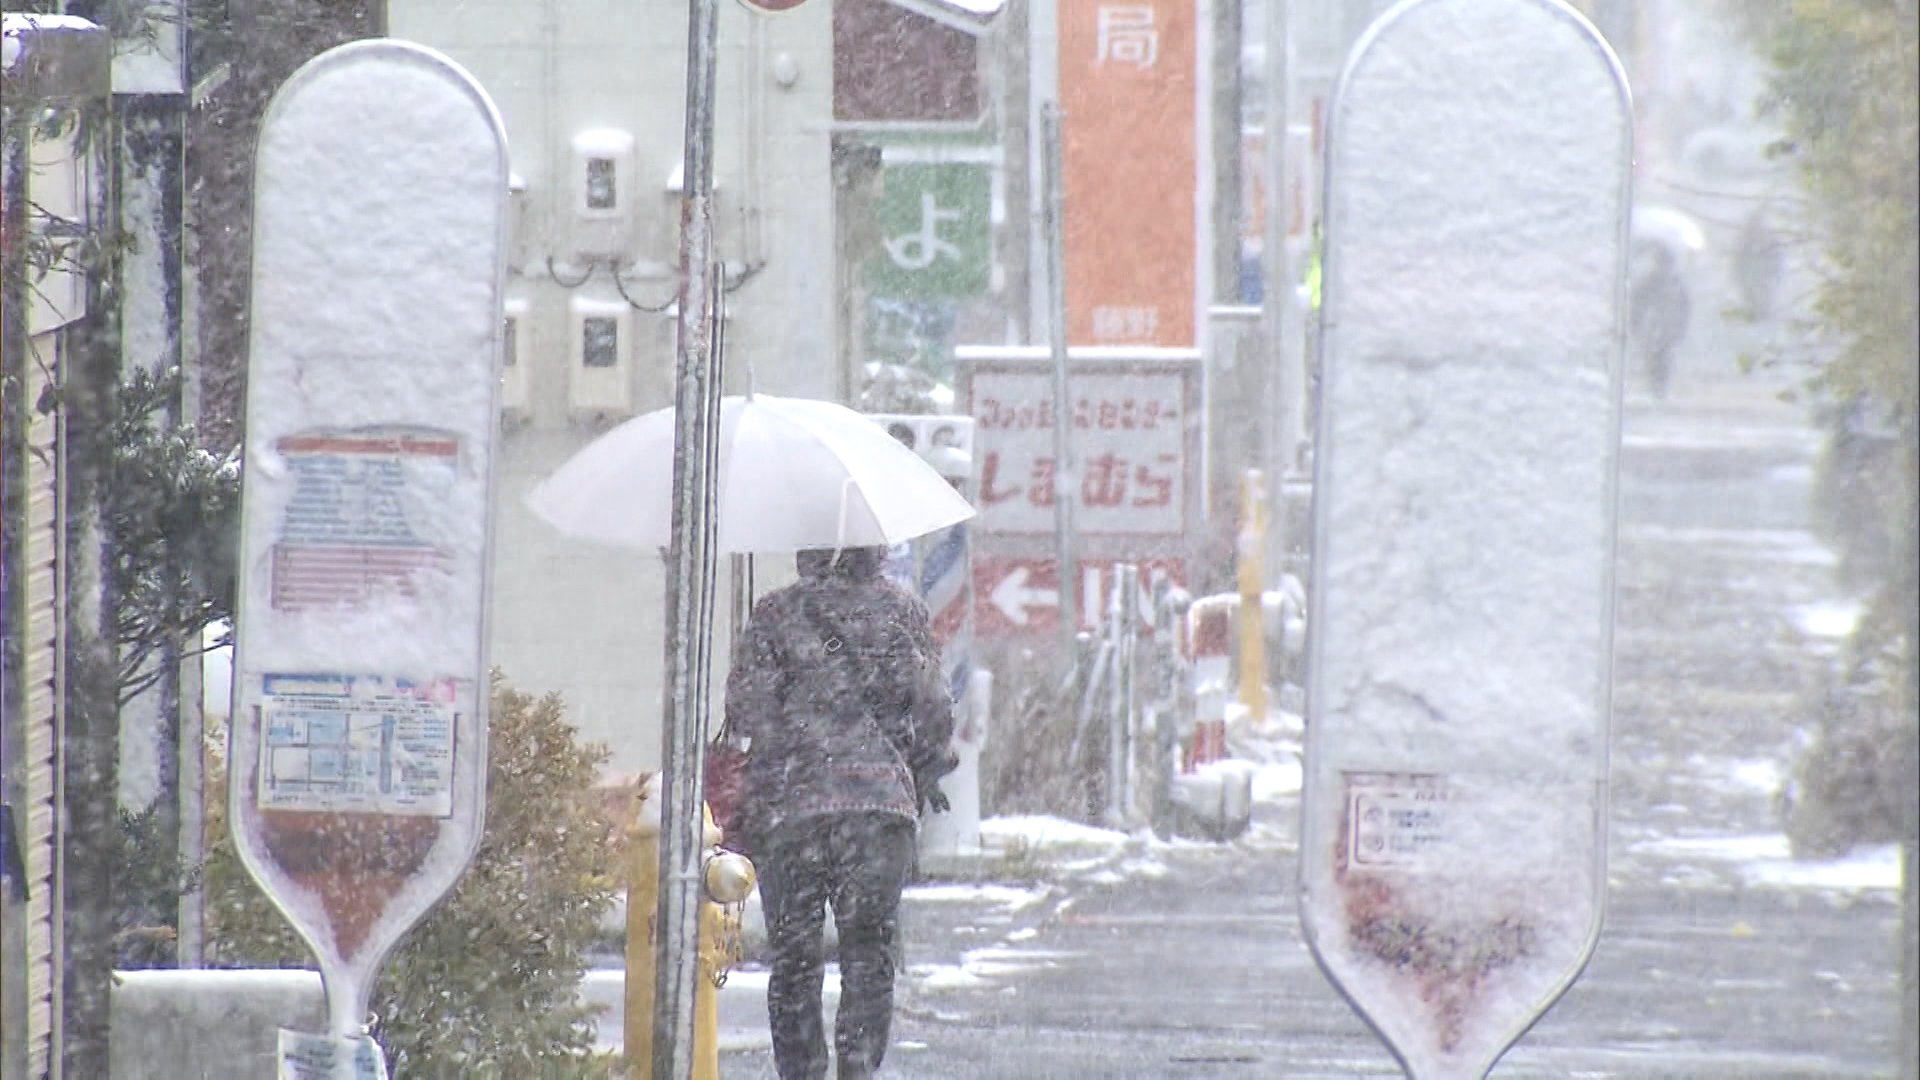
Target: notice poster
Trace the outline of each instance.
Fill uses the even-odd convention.
[[[419,593],[416,579],[425,572],[443,576],[451,572],[452,553],[432,533],[441,506],[458,483],[459,438],[427,429],[373,429],[337,432],[305,432],[278,440],[275,447],[293,478],[292,492],[281,516],[270,563],[270,604],[280,612],[328,606],[359,607],[387,595],[410,599]]]
[[[341,1037],[284,1029],[279,1029],[277,1038],[278,1080],[389,1080],[383,1053],[372,1038]]]
[[[450,678],[419,686],[405,680],[362,676],[269,674],[264,682],[259,798],[262,809],[370,813],[443,817],[452,813],[456,723],[461,707],[471,707],[471,689]]]

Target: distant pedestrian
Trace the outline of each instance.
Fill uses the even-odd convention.
[[[1666,396],[1673,372],[1675,355],[1687,332],[1691,314],[1691,302],[1686,282],[1680,271],[1674,254],[1663,245],[1651,244],[1646,247],[1647,265],[1633,281],[1629,298],[1630,342],[1644,366],[1651,391],[1658,399]]]
[[[925,808],[946,809],[936,781],[955,766],[950,747],[954,718],[924,602],[883,579],[884,548],[799,552],[799,582],[758,602],[735,654],[727,688],[727,722],[750,741],[740,814],[754,854],[772,958],[768,1005],[775,1060],[781,1080],[822,1080],[829,1067],[822,1012],[824,908],[831,903],[839,941],[841,993],[833,1044],[839,1080],[872,1077],[885,1057],[892,1015],[900,898],[914,862],[916,821]]]
[[[1734,255],[1734,277],[1749,317],[1758,320],[1771,316],[1784,269],[1782,242],[1771,225],[1768,209],[1764,204],[1750,215],[1742,229]]]

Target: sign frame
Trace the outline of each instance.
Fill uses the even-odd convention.
[[[257,147],[248,400],[229,759],[229,823],[242,862],[314,952],[325,984],[331,1037],[364,1040],[371,987],[389,951],[463,875],[482,839],[489,697],[488,620],[507,250],[509,169],[504,123],[480,84],[442,53],[404,41],[376,39],[338,46],[307,62],[283,83],[268,105]],[[380,113],[381,137],[329,119],[381,93],[406,92],[411,108]],[[360,239],[316,235],[310,222],[319,208],[381,238],[380,259],[358,259]],[[280,804],[263,792],[263,763],[284,748],[304,793]],[[396,162],[378,153],[393,138],[435,150]],[[431,160],[427,179],[404,163]],[[272,711],[284,713],[276,732],[266,727]]]
[[[1119,377],[1136,374],[1158,377],[1172,376],[1180,380],[1181,506],[1179,527],[1136,531],[1104,531],[1090,526],[1086,502],[1076,503],[1078,551],[1084,557],[1122,559],[1187,554],[1203,522],[1205,466],[1204,455],[1203,371],[1199,349],[1075,347],[1069,349],[1069,366],[1076,381],[1086,376]],[[956,398],[960,412],[974,418],[973,473],[970,490],[983,513],[973,523],[974,535],[996,554],[1047,554],[1055,551],[1050,508],[1045,524],[1017,530],[995,529],[985,506],[984,472],[989,455],[996,452],[995,429],[981,420],[978,400],[982,379],[1003,376],[1048,380],[1045,402],[1051,403],[1051,357],[1046,347],[961,345],[955,349]],[[1089,458],[1085,442],[1076,434],[1075,454],[1084,472]]]
[[[1326,243],[1314,515],[1300,905],[1303,931],[1322,970],[1417,1080],[1481,1077],[1579,977],[1597,941],[1605,905],[1610,689],[1631,113],[1620,63],[1586,19],[1560,0],[1404,0],[1374,22],[1351,54],[1329,113],[1322,193]],[[1521,81],[1563,110],[1498,111]],[[1416,302],[1408,294],[1436,278],[1458,286]],[[1476,140],[1422,136],[1471,122]],[[1467,177],[1451,186],[1400,178]],[[1369,168],[1388,156],[1403,169]]]
[[[1086,566],[1125,562],[1180,566],[1183,585],[1190,584],[1204,530],[1205,449],[1201,352],[1196,349],[1079,346],[1068,349],[1071,372],[1121,377],[1133,370],[1157,376],[1174,375],[1181,380],[1182,503],[1179,528],[1147,532],[1105,532],[1087,528],[1085,507],[1080,507],[1081,525],[1076,531],[1077,582],[1084,579]],[[1045,527],[1020,532],[992,531],[992,522],[984,512],[972,522],[976,639],[1021,638],[1057,629],[1057,615],[1014,625],[990,609],[999,580],[988,580],[1009,564],[1056,565],[1060,557],[1050,512]],[[981,378],[1004,373],[1046,381],[1046,396],[1051,400],[1051,353],[1045,346],[962,345],[954,349],[957,409],[974,418],[971,491],[977,507],[983,503],[983,473],[988,454],[994,451],[994,431],[981,423],[975,404]],[[1084,471],[1087,448],[1076,440],[1076,454]],[[1080,600],[1083,614],[1090,599],[1104,603],[1104,595]]]

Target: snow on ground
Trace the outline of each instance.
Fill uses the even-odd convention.
[[[1253,797],[1256,802],[1274,802],[1300,793],[1303,781],[1302,764],[1297,756],[1290,760],[1262,765],[1255,770],[1253,778]]]
[[[1305,722],[1298,713],[1281,708],[1269,708],[1265,724],[1252,724],[1237,705],[1229,706],[1229,726],[1228,745],[1232,757],[1255,763],[1251,795],[1256,802],[1272,802],[1299,795],[1303,782],[1301,761]]]
[[[1731,778],[1737,786],[1759,793],[1771,796],[1779,791],[1784,781],[1784,773],[1780,762],[1770,759],[1747,759],[1730,762]]]
[[[1025,886],[985,883],[976,884],[954,883],[941,883],[909,886],[905,891],[905,897],[911,901],[921,903],[965,903],[985,901],[1004,907],[1008,913],[1018,912],[1045,900],[1050,890],[1045,886]]]
[[[1633,539],[1683,545],[1694,545],[1713,550],[1751,552],[1765,561],[1790,565],[1834,566],[1838,557],[1807,530],[1781,529],[1757,529],[1660,525],[1639,523],[1622,530]]]
[[[981,821],[980,828],[982,846],[1003,849],[1019,849],[1038,855],[1061,852],[1074,854],[1115,853],[1125,848],[1133,839],[1126,833],[1042,815],[1024,815],[992,818]]]
[[[1800,606],[1790,610],[1790,615],[1797,627],[1809,637],[1832,639],[1845,639],[1852,635],[1864,611],[1863,605],[1854,600],[1829,600]]]
[[[1645,840],[1628,845],[1631,854],[1667,859],[1683,864],[1678,875],[1669,874],[1677,883],[1717,881],[1718,875],[1688,872],[1693,864],[1729,865],[1749,886],[1837,891],[1894,891],[1899,888],[1901,874],[1898,845],[1863,846],[1836,860],[1795,860],[1784,833],[1737,836],[1674,837]]]
[[[926,990],[971,990],[991,986],[998,980],[1021,976],[1031,971],[1055,967],[1064,959],[1073,959],[1078,953],[1035,949],[1018,949],[997,945],[966,951],[957,964],[935,963],[909,965],[908,971],[918,988]]]

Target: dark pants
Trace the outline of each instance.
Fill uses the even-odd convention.
[[[831,903],[838,935],[841,987],[834,1042],[840,1080],[871,1077],[878,1069],[887,1047],[892,1011],[899,901],[914,857],[914,828],[904,817],[875,813],[844,813],[805,818],[776,828],[759,846],[755,861],[772,958],[768,998],[770,1029],[780,1080],[822,1080],[828,1073],[822,1014],[824,905]]]

